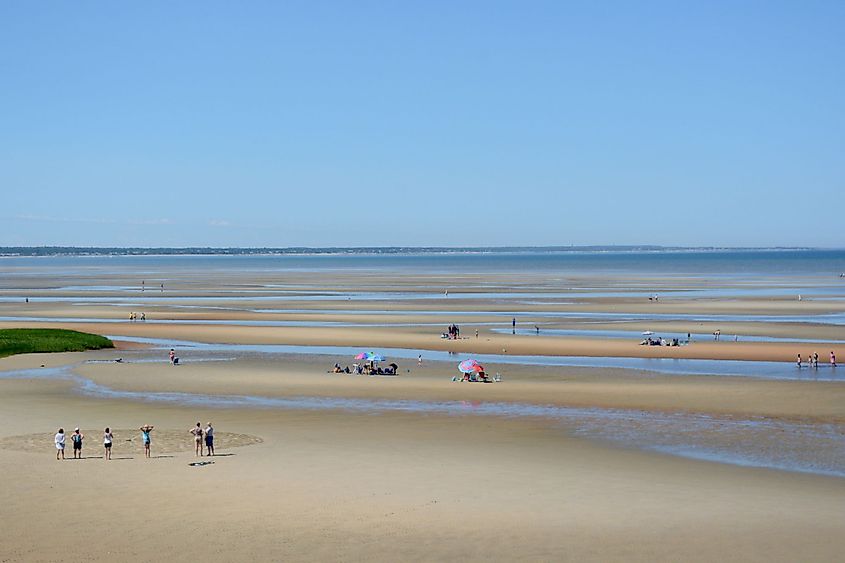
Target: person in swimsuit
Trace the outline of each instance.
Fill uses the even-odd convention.
[[[82,459],[82,446],[84,435],[80,433],[80,428],[75,428],[74,432],[71,436],[73,448],[73,453],[74,459]]]
[[[111,460],[111,455],[113,439],[113,435],[109,427],[106,427],[104,431],[103,441],[104,449],[104,460]]]
[[[207,454],[207,456],[214,456],[214,430],[211,422],[208,422],[207,428],[205,430],[205,439]]]
[[[175,355],[175,351],[172,347],[169,353],[169,360],[172,365],[174,363]]]
[[[201,422],[197,422],[195,427],[188,431],[195,437],[195,456],[203,456],[203,437],[204,433],[201,426]]]
[[[145,457],[150,458],[151,437],[150,434],[154,427],[151,425],[147,424],[139,428],[142,434],[142,440],[144,447]]]
[[[832,367],[836,367],[836,357],[834,352],[832,350],[830,353],[830,363]]]
[[[55,446],[57,451],[56,454],[56,460],[64,459],[65,440],[65,436],[63,428],[59,428],[57,433],[54,437]]]

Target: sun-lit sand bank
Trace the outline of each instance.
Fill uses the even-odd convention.
[[[605,446],[579,439],[543,420],[512,420],[399,413],[368,414],[330,411],[198,408],[86,397],[70,392],[71,382],[2,379],[0,465],[9,484],[0,495],[5,530],[4,551],[10,559],[151,559],[164,553],[222,560],[237,557],[347,560],[363,558],[440,560],[447,558],[510,560],[542,559],[709,560],[719,558],[834,559],[841,548],[841,507],[845,497],[845,480],[692,461]],[[319,365],[274,366],[214,364],[186,366],[85,364],[82,372],[101,382],[137,389],[198,390],[208,393],[310,393],[366,386],[374,396],[443,398],[435,389],[440,375],[422,370],[394,379],[330,375],[316,371]],[[618,388],[623,378],[611,374],[592,378],[580,374],[558,383],[547,373],[533,381],[526,371],[499,385],[441,384],[458,398],[484,400],[484,393],[511,391],[518,400],[539,400],[557,386],[575,402],[618,404],[705,408],[716,406],[719,391],[730,392],[729,384],[698,400],[703,381],[639,377]],[[195,420],[212,420],[220,432],[260,437],[261,443],[234,447],[221,437],[213,465],[194,468],[189,429]],[[785,398],[796,391],[778,384],[761,394],[768,382],[744,382],[734,390],[736,410],[790,415]],[[112,463],[99,459],[101,428],[129,429],[151,421],[167,440],[153,438],[153,460],[143,460],[138,435],[120,433]],[[87,435],[84,460],[55,462],[51,444],[52,426],[79,424]],[[79,355],[4,359],[2,369],[78,360]],[[32,433],[42,433],[45,442],[29,451]],[[823,390],[809,387],[807,403],[821,399]],[[837,401],[819,404],[819,415],[831,414]],[[644,387],[641,402],[629,395],[639,384]],[[50,529],[50,542],[32,528]],[[172,446],[181,431],[185,435],[181,447]]]
[[[104,333],[117,337],[153,337],[161,339],[190,340],[214,343],[257,344],[331,345],[370,348],[376,343],[379,347],[450,351],[462,354],[492,354],[613,357],[748,360],[794,362],[797,354],[818,352],[823,362],[831,350],[839,357],[845,357],[845,344],[818,342],[733,342],[727,336],[720,341],[704,341],[677,347],[639,345],[639,338],[629,341],[592,338],[525,336],[492,333],[487,331],[478,338],[468,336],[458,340],[441,339],[438,329],[346,327],[342,328],[234,326],[207,324],[175,325],[148,323],[107,324],[64,322],[45,322],[38,326]],[[0,322],[0,328],[14,328],[22,323]]]
[[[80,354],[16,356],[0,360],[0,383],[0,468],[10,486],[0,489],[0,522],[5,528],[1,560],[152,560],[156,559],[265,560],[594,560],[598,561],[837,560],[845,544],[841,514],[845,493],[837,437],[845,436],[845,367],[841,383],[826,365],[818,382],[806,368],[791,379],[660,374],[641,370],[500,363],[490,366],[504,375],[501,384],[453,383],[457,360],[471,355],[649,358],[794,362],[796,354],[818,352],[824,365],[831,349],[845,362],[844,341],[843,326],[799,319],[845,311],[842,301],[799,300],[787,290],[771,297],[672,298],[671,288],[711,287],[696,278],[645,277],[623,283],[607,275],[574,279],[549,301],[533,294],[555,285],[545,275],[421,275],[288,272],[282,289],[277,274],[168,270],[165,290],[141,289],[136,274],[96,272],[63,277],[23,273],[0,289],[0,317],[40,320],[0,320],[0,328],[30,326],[70,328],[114,336],[118,349]],[[131,338],[243,345],[343,346],[363,350],[407,349],[412,358],[397,358],[398,378],[327,374],[334,362],[352,365],[350,356],[177,347],[181,365],[169,365],[165,348],[152,348]],[[87,436],[83,460],[56,462],[51,436],[60,425],[69,430],[78,425]],[[218,433],[215,463],[196,467],[189,427],[212,420]],[[640,347],[641,331],[722,334],[721,341],[697,336],[689,346]],[[659,304],[642,296],[583,295],[583,286],[617,291],[661,291]],[[553,336],[551,329],[629,331],[631,337]],[[792,454],[780,470],[741,465],[747,452],[750,466],[782,449]],[[154,423],[152,460],[144,460],[136,427]],[[675,447],[677,440],[725,454],[707,462]],[[100,459],[103,427],[116,429],[115,460]],[[449,323],[461,324],[463,339],[439,338]],[[540,334],[508,334],[514,316],[520,329],[541,326]],[[819,461],[789,465],[816,447]],[[618,323],[599,316],[606,313],[635,315]],[[435,352],[454,352],[454,361],[432,361]],[[728,315],[742,320],[696,319],[690,315]],[[648,448],[650,431],[671,435]],[[147,322],[129,322],[130,311],[145,311]],[[802,340],[746,341],[744,335]],[[796,316],[795,323],[767,317]]]

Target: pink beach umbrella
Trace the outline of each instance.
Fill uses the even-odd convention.
[[[463,361],[458,364],[458,369],[463,373],[468,373],[484,371],[483,366],[478,363],[475,359],[468,359]]]

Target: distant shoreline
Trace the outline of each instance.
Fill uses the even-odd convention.
[[[798,247],[676,247],[645,245],[622,245],[618,246],[523,246],[501,247],[294,247],[88,247],[39,246],[35,247],[0,247],[0,257],[81,256],[273,256],[298,255],[366,255],[475,254],[554,253],[686,253],[824,251],[842,250],[835,248]]]

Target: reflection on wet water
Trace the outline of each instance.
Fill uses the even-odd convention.
[[[379,352],[390,359],[416,360],[421,352],[426,361],[456,362],[470,355],[493,371],[496,365],[531,365],[596,368],[620,368],[680,375],[711,375],[749,377],[765,379],[781,379],[827,381],[845,381],[845,368],[832,368],[824,363],[818,368],[797,368],[792,362],[777,362],[651,358],[593,357],[490,354],[467,354],[459,356],[451,352],[398,348],[378,348]],[[181,348],[204,353],[226,353],[291,354],[335,356],[352,358],[361,351],[360,347],[289,345],[248,345],[209,343],[109,335],[111,339],[152,345],[164,349],[176,346]],[[191,361],[187,355],[184,360]]]
[[[845,477],[845,425],[800,423],[765,418],[739,419],[684,413],[659,413],[620,409],[577,408],[519,403],[472,401],[377,400],[329,397],[267,397],[248,395],[212,395],[176,392],[141,392],[113,389],[74,374],[71,367],[0,372],[0,378],[63,378],[73,381],[81,394],[103,399],[118,399],[199,407],[316,410],[335,410],[372,414],[395,412],[440,414],[454,416],[491,416],[509,418],[539,418],[552,420],[574,435],[644,450],[724,463]]]
[[[597,338],[625,339],[635,341],[642,341],[646,336],[639,331],[631,330],[602,330],[580,329],[566,329],[548,328],[544,326],[537,326],[537,328],[491,328],[492,332],[503,334],[514,334],[524,336],[553,336]],[[749,335],[740,335],[722,334],[721,339],[727,341],[760,342],[803,342],[836,343],[845,342],[844,340],[806,339],[798,338]],[[668,341],[678,339],[682,344],[686,344],[688,334],[692,342],[711,341],[715,337],[710,333],[701,333],[697,332],[687,333],[661,331],[650,336],[656,340],[662,338]]]

